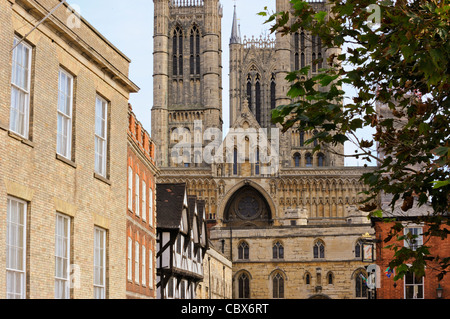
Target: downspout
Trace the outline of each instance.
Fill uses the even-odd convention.
[[[208,257],[208,269],[209,285],[209,299],[211,299],[211,288],[212,290],[211,283],[211,268],[210,261],[211,257],[209,255]]]

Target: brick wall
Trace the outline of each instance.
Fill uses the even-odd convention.
[[[9,131],[11,91],[11,67],[13,38],[15,34],[23,36],[31,30],[32,26],[28,21],[40,20],[43,8],[33,0],[19,3],[0,1],[0,126],[0,272],[0,298],[6,298],[6,205],[8,195],[28,202],[27,260],[26,267],[27,289],[26,298],[54,298],[55,284],[55,215],[57,211],[70,217],[72,222],[71,239],[71,263],[79,268],[79,287],[72,289],[72,298],[93,298],[94,226],[107,230],[106,261],[106,298],[125,298],[125,250],[120,248],[124,245],[126,218],[122,211],[126,205],[126,195],[127,125],[127,103],[130,93],[139,89],[122,74],[114,79],[108,75],[117,72],[113,64],[117,61],[117,67],[126,73],[129,61],[83,21],[79,41],[70,43],[71,31],[63,24],[67,15],[65,7],[60,7],[57,12],[60,22],[52,18],[28,36],[25,42],[32,47],[30,139],[19,138]],[[62,67],[74,76],[73,139],[72,160],[58,159],[56,155],[58,88],[58,74]],[[94,171],[95,98],[98,93],[108,101],[108,170],[106,178],[95,178]],[[97,50],[102,45],[112,59],[108,62],[101,56],[94,57],[95,51],[85,50],[84,40]],[[55,6],[59,1],[41,1],[47,10]]]
[[[394,237],[389,243],[384,243],[383,239],[386,238],[392,227],[393,223],[376,222],[375,226],[376,238],[383,241],[377,243],[377,259],[376,263],[380,266],[381,276],[381,286],[377,291],[377,298],[382,299],[405,299],[405,284],[404,280],[393,281],[393,275],[389,278],[385,273],[388,267],[389,263],[394,257],[394,250],[384,248],[392,244],[402,246],[404,241],[397,241]],[[441,282],[438,283],[437,277],[439,266],[433,262],[427,262],[426,273],[424,279],[424,299],[436,299],[436,291],[439,283],[444,290],[444,299],[450,299],[450,278],[447,274]],[[433,257],[437,255],[443,258],[450,256],[450,242],[449,238],[442,240],[433,236],[429,241],[424,237],[424,244],[430,248],[430,252]],[[409,227],[418,227],[418,224],[410,223]],[[424,226],[422,231],[426,232],[428,227]],[[449,229],[448,225],[446,228]]]
[[[129,266],[127,262],[127,269],[126,286],[128,298],[156,298],[156,292],[156,193],[155,181],[157,170],[154,164],[155,146],[148,133],[137,119],[135,115],[132,111],[131,105],[129,105],[128,120],[128,139],[127,156],[128,154],[127,167],[132,169],[131,184],[131,207],[128,207],[128,200],[126,209],[127,223],[127,232],[126,245],[128,245],[128,238],[132,239],[131,260],[131,281],[128,277]],[[140,244],[139,261],[139,270],[135,266],[136,248],[135,242]],[[146,246],[145,275],[143,278],[142,267],[143,259],[142,250],[142,245]],[[139,202],[137,203],[135,199],[136,189],[136,173],[139,177]],[[150,188],[153,193],[153,202],[150,206]],[[139,205],[139,214],[136,213],[136,205]],[[145,192],[143,191],[144,183],[145,182]],[[149,251],[152,251],[151,260]],[[149,263],[153,266],[149,269]]]

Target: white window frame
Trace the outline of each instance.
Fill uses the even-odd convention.
[[[142,181],[142,220],[145,221],[147,220],[146,216],[147,214],[147,209],[146,192],[146,183],[143,179]]]
[[[410,274],[405,275],[403,282],[404,282],[404,299],[425,299],[425,288],[424,290],[425,285],[424,280],[425,280],[425,276],[421,277],[422,282],[420,283],[416,283],[416,277],[415,273],[411,273],[413,274]],[[413,291],[413,298],[407,298],[407,289],[408,287],[412,287]],[[409,275],[413,276],[412,277],[413,283],[408,283],[407,285],[407,276]],[[419,293],[419,289],[421,289],[421,291],[422,297],[416,297]]]
[[[94,277],[94,299],[106,299],[106,230],[98,227],[94,227]]]
[[[423,245],[423,227],[419,226],[416,226],[412,227],[405,227],[404,230],[404,235],[407,236],[410,231],[413,235],[417,235],[417,238],[414,239],[415,243],[411,243],[407,238],[404,239],[404,247],[409,248],[414,251]]]
[[[142,273],[141,278],[141,282],[143,286],[146,286],[146,251],[146,246],[144,245],[142,245],[142,258],[141,269]]]
[[[57,121],[57,154],[58,154],[70,160],[72,156],[72,129],[73,107],[73,86],[74,80],[72,75],[63,69],[61,67],[59,71],[58,92],[58,98]],[[64,105],[65,109],[68,109],[68,113],[65,113],[62,108],[61,101],[65,101]],[[66,128],[66,136],[64,137],[63,129],[59,126],[61,125]],[[63,86],[69,89],[70,92],[63,92]],[[62,78],[64,75],[67,82],[62,83]],[[64,138],[65,138],[65,147],[63,147],[64,143]],[[67,102],[70,105],[66,105]]]
[[[108,138],[107,134],[108,120],[108,102],[104,99],[98,95],[96,96],[95,115],[95,172],[101,176],[106,177],[106,173],[107,169],[106,167],[107,163],[107,146]],[[101,106],[102,114],[98,114],[99,106]],[[101,126],[99,128],[99,123],[103,123],[103,130]]]
[[[132,202],[133,204],[133,194],[132,190],[133,186],[133,171],[131,166],[129,166],[128,169],[128,209],[132,211],[133,211]]]
[[[55,220],[55,299],[70,299],[70,262],[71,238],[70,234],[71,230],[71,218],[67,216],[57,212]],[[63,229],[61,234],[60,223],[58,222],[62,222]]]
[[[136,216],[140,216],[140,207],[139,209],[140,203],[139,195],[140,191],[140,179],[138,174],[136,172],[135,177],[135,212]]]
[[[154,202],[153,189],[151,188],[149,188],[149,225],[152,226],[153,226],[153,212]]]
[[[21,41],[18,37],[14,37],[13,45],[16,47],[13,49],[11,84],[11,94],[10,125],[9,127],[11,131],[29,140],[29,127],[30,107],[31,85],[31,75],[32,53],[32,47],[23,41],[19,44],[17,44]],[[21,55],[23,57],[24,52],[28,52],[28,57],[25,61],[21,61],[27,63],[27,65],[21,65],[17,61],[19,50],[23,51]],[[21,75],[25,77],[22,79],[24,86],[17,82],[21,80],[16,77],[19,75],[18,68],[22,68],[25,73]],[[19,97],[19,102],[15,99]],[[18,107],[14,107],[17,103]]]
[[[132,238],[130,237],[128,237],[127,256],[127,279],[130,281],[132,281],[132,269],[133,265],[132,260],[132,251],[133,247]]]
[[[149,247],[149,261],[148,265],[149,275],[149,288],[153,289],[153,252]]]
[[[6,299],[26,299],[26,261],[27,247],[26,243],[27,233],[27,202],[13,197],[7,197],[7,213],[6,248]],[[16,209],[13,213],[12,208],[13,203],[16,207]],[[20,239],[23,242],[15,242]],[[20,257],[20,253],[22,253],[21,259],[16,256]],[[21,265],[15,264],[20,261]],[[22,237],[20,238],[20,233],[22,233]],[[22,218],[22,222],[21,224],[20,218]],[[12,260],[13,256],[15,260]],[[11,215],[16,214],[16,216]]]
[[[136,239],[135,244],[135,277],[134,275],[135,283],[138,284],[139,284],[139,276],[140,264],[139,260],[140,254],[140,245],[138,241]]]

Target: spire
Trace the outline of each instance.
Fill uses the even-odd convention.
[[[234,11],[232,29],[230,41],[230,44],[240,44],[241,42],[240,31],[240,27],[238,24],[236,10],[236,5],[234,5]]]

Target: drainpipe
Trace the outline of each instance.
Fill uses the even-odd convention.
[[[210,262],[211,258],[212,257],[208,256],[208,267],[209,283],[209,299],[211,299],[211,289],[212,291],[211,282],[211,271]]]

